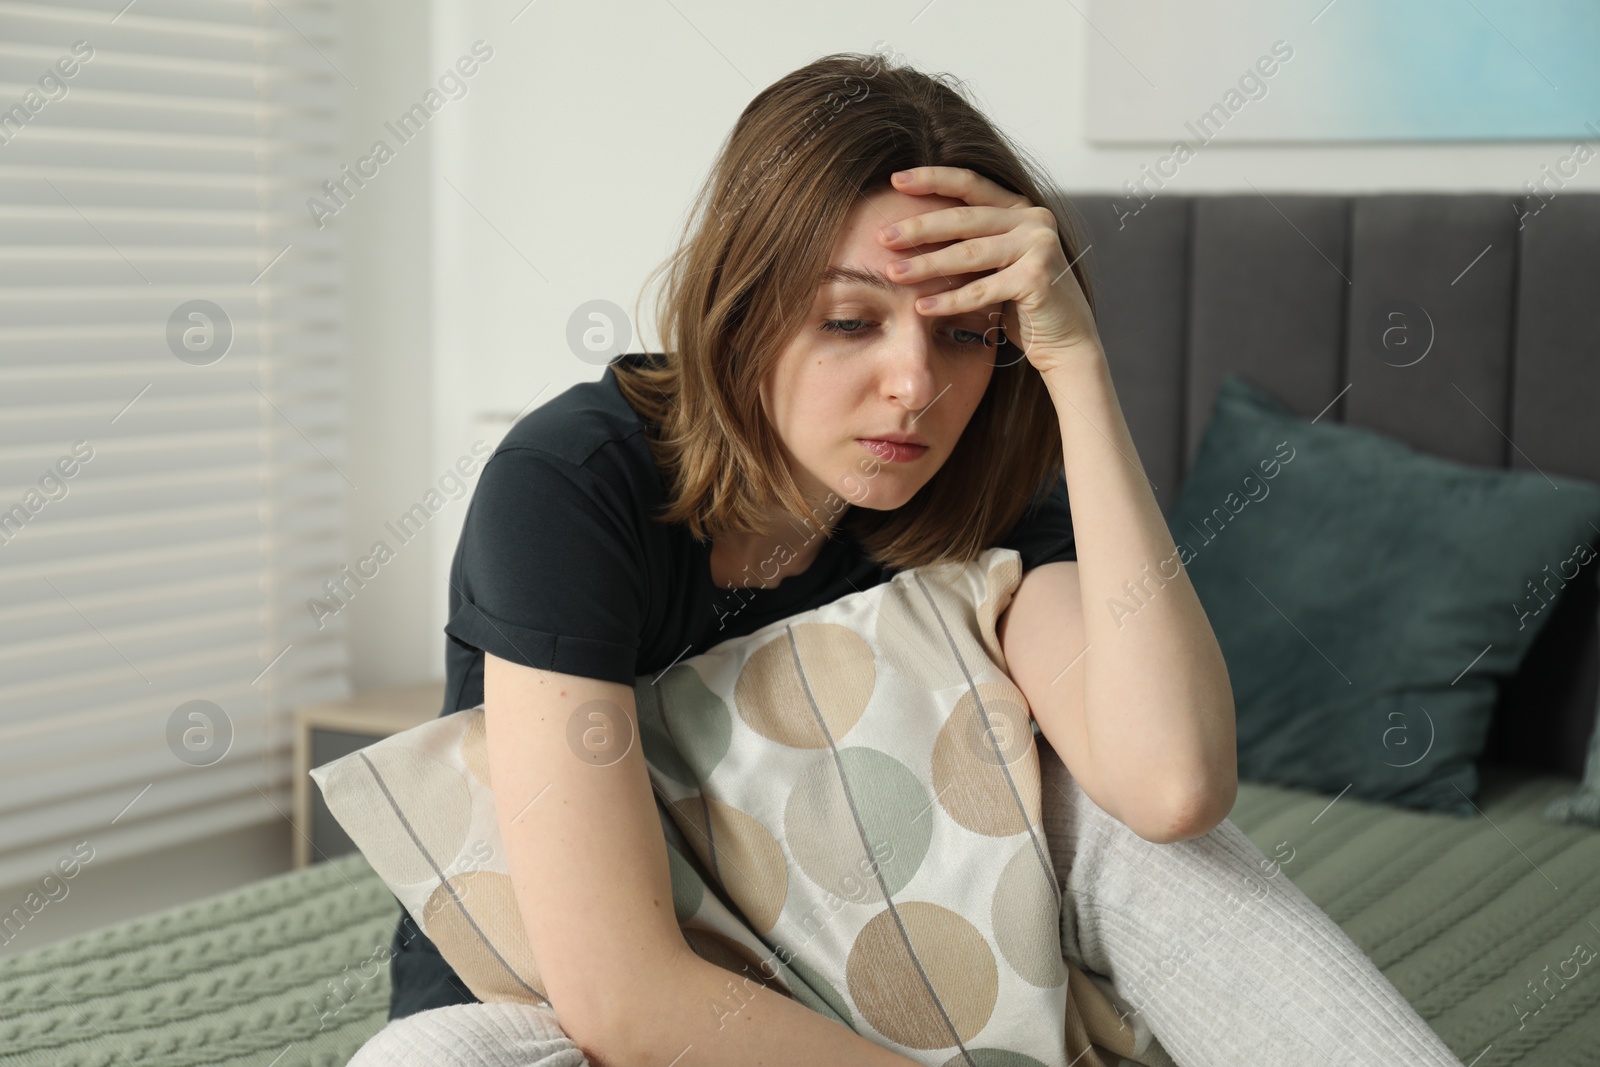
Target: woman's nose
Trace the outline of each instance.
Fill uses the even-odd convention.
[[[882,392],[886,397],[915,410],[921,410],[933,402],[943,385],[937,381],[934,371],[935,343],[931,323],[924,321],[919,329],[899,331],[885,349],[885,360],[882,372]]]

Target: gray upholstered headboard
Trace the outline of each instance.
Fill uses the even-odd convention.
[[[1157,195],[1144,201],[1108,196],[1073,197],[1090,246],[1084,256],[1098,303],[1098,319],[1119,397],[1159,503],[1168,510],[1194,458],[1219,382],[1235,371],[1304,418],[1321,416],[1375,429],[1432,454],[1475,465],[1533,469],[1600,482],[1600,195],[1561,191],[1544,200],[1495,194],[1310,195],[1269,192],[1243,195]],[[1564,593],[1520,674],[1502,695],[1483,762],[1580,776],[1600,684],[1600,631],[1593,563]],[[1380,315],[1409,310],[1410,346],[1382,348]]]

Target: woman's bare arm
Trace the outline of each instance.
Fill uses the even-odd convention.
[[[913,1063],[799,1003],[701,959],[687,946],[674,916],[666,848],[640,745],[633,689],[625,685],[526,667],[485,653],[485,707],[488,757],[498,822],[520,911],[542,980],[563,1029],[597,1067],[642,1067],[680,1062],[705,1067],[826,1063],[900,1067]],[[600,711],[626,716],[634,741],[620,760],[588,757],[569,745],[569,721],[578,709],[595,701]]]

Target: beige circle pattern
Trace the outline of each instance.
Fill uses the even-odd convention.
[[[424,911],[429,939],[451,945],[453,964],[457,952],[467,959],[454,965],[458,971],[469,970],[478,981],[471,987],[474,994],[484,1002],[526,1003],[530,997],[518,979],[545,995],[509,876],[481,869],[467,871],[450,878],[430,895]],[[488,937],[487,943],[478,933],[479,929]]]
[[[764,934],[773,929],[788,893],[788,867],[782,850],[768,829],[755,818],[719,800],[696,796],[671,802],[669,808],[675,823],[679,826],[701,862],[718,877],[756,930]]]
[[[1026,711],[1028,706],[1021,690],[1008,680],[978,684],[976,696],[971,692],[963,694],[936,737],[932,758],[933,789],[941,806],[957,822],[973,832],[996,837],[1006,837],[1026,832],[1041,819],[1037,753]],[[992,732],[995,737],[1027,738],[1027,756],[1003,762],[974,742]]]
[[[692,951],[706,961],[743,978],[753,981],[766,988],[771,988],[787,996],[787,992],[774,984],[770,978],[771,964],[764,968],[754,952],[747,947],[715,931],[694,923],[681,927],[681,932]],[[727,1007],[735,1008],[748,993],[735,984],[738,994]]]
[[[849,627],[833,623],[801,622],[789,626],[802,663],[828,663],[827,672],[801,677],[786,633],[770,640],[748,657],[734,688],[734,702],[743,720],[761,736],[792,748],[823,748],[848,734],[864,712],[877,682],[874,655],[866,640]],[[826,734],[817,720],[813,698],[826,723]]]
[[[991,903],[991,921],[997,946],[1005,959],[1022,978],[1037,987],[1051,989],[1058,987],[1067,977],[1064,961],[1057,945],[1039,935],[1039,930],[1060,922],[1060,898],[1053,880],[1049,881],[1032,842],[1024,842],[1002,871]]]
[[[796,866],[821,888],[841,898],[864,904],[881,904],[885,898],[876,879],[860,877],[864,865],[873,859],[859,837],[842,784],[831,759],[825,754],[803,772],[792,788],[785,809],[784,837]]]
[[[849,954],[846,969],[849,993],[872,1026],[897,1042],[915,1049],[939,1049],[970,1041],[987,1023],[998,999],[998,973],[994,957],[981,933],[961,915],[936,904],[912,901],[896,905],[900,923],[890,909],[879,913],[864,926]]]

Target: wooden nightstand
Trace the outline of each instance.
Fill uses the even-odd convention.
[[[293,839],[293,867],[298,869],[357,849],[327,808],[308,770],[346,755],[379,740],[437,717],[443,706],[444,681],[439,680],[372,691],[346,701],[308,705],[294,710],[294,820],[298,830]]]

